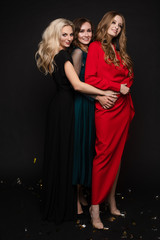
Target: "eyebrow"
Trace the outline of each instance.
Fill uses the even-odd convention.
[[[69,33],[65,32],[62,32],[62,34],[72,34],[74,32]]]
[[[123,26],[123,23],[118,23],[119,25]],[[115,21],[117,23],[117,20],[113,19],[112,22]]]
[[[87,30],[92,28],[90,27],[86,29],[85,28],[81,28],[80,31],[83,30]]]

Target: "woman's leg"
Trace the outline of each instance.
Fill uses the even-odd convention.
[[[84,206],[88,206],[88,204],[86,198],[85,199],[83,191],[83,187],[84,186],[80,185],[79,190],[79,199],[80,203]]]
[[[115,197],[115,193],[118,179],[120,171],[120,165],[114,182],[114,183],[110,192],[107,198],[107,201],[109,205],[111,214],[119,216],[120,214],[121,216],[120,210],[117,209]]]
[[[81,185],[78,184],[77,187],[77,214],[82,214],[83,212],[83,211],[80,200],[80,191]]]
[[[99,229],[103,229],[104,227],[102,222],[101,222],[99,209],[99,205],[91,205],[90,209],[89,210],[91,218],[91,220],[93,227]]]

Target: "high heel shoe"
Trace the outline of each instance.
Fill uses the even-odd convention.
[[[119,213],[111,212],[111,215],[117,217],[125,217],[126,215],[126,213],[119,210]]]
[[[99,230],[107,230],[110,228],[104,227],[103,223],[102,223],[100,218],[99,215],[99,206],[97,206],[95,210],[96,210],[94,214],[91,207],[90,206],[89,211],[91,219],[91,223],[94,229]]]
[[[127,212],[120,211],[119,209],[115,208],[114,212],[113,209],[111,212],[111,208],[109,202],[108,204],[109,210],[111,215],[115,217],[125,217],[126,213]]]

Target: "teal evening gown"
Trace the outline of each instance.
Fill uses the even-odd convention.
[[[75,185],[79,184],[87,187],[91,187],[92,167],[92,162],[94,157],[95,151],[95,131],[94,114],[95,106],[94,108],[95,100],[87,95],[77,92],[75,92],[75,100],[74,104],[75,110],[75,118],[74,141],[74,147],[73,170],[73,184]],[[85,65],[86,61],[87,53],[83,51],[79,48],[77,48],[73,51],[72,55],[73,61],[74,63],[74,54],[76,59],[77,58],[76,53],[78,56],[78,61],[75,62],[79,64],[79,69],[77,72],[81,81],[84,82]],[[74,66],[76,70],[76,68],[78,66]]]

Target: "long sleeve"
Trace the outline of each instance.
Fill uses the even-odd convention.
[[[72,55],[73,63],[73,64],[76,72],[79,77],[80,77],[81,70],[82,68],[82,64],[84,68],[84,66],[85,66],[83,62],[83,51],[81,49],[77,48],[73,51]],[[81,94],[89,100],[93,102],[94,102],[95,98],[93,97],[94,95],[85,94],[81,93]]]
[[[132,74],[129,78],[129,80],[127,86],[130,88],[132,86],[134,78],[134,74],[132,72]]]
[[[127,83],[127,87],[131,88],[130,87],[132,86],[134,78],[134,74],[132,72],[131,76],[127,77],[124,81],[124,83]]]
[[[73,63],[75,70],[76,71],[78,76],[79,76],[81,70],[82,64],[82,58],[83,54],[81,50],[78,48],[74,50],[72,54]]]
[[[110,80],[112,79],[107,78],[107,76],[101,72],[100,71],[100,64],[103,64],[110,65],[106,63],[104,59],[104,52],[98,42],[92,42],[89,47],[86,61],[85,74],[85,82],[92,85],[96,87],[104,90],[109,89],[115,91],[120,91],[120,85],[122,84],[112,81]],[[106,73],[109,74],[109,73],[110,72]]]

